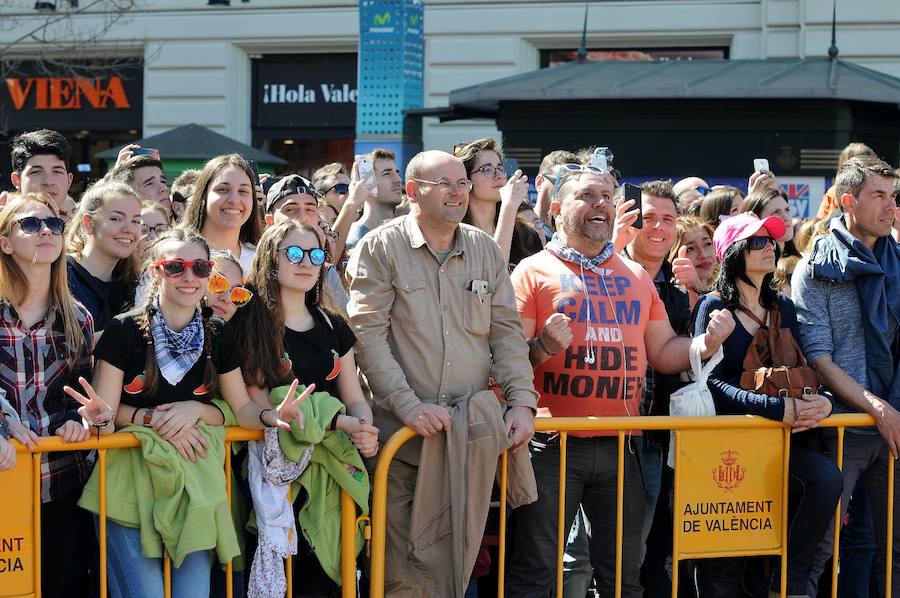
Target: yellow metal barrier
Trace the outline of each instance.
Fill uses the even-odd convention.
[[[569,432],[602,430],[616,432],[618,444],[617,506],[616,519],[615,597],[621,595],[623,520],[623,495],[625,439],[629,430],[676,430],[676,453],[682,431],[711,430],[783,430],[786,449],[789,445],[790,431],[778,422],[750,416],[718,416],[709,418],[658,417],[594,418],[544,418],[536,420],[536,431],[552,431],[560,433],[560,466],[557,563],[557,596],[562,598],[563,556],[567,531],[563,526],[564,513],[567,442]],[[106,566],[106,459],[108,450],[139,447],[139,442],[130,434],[118,433],[77,444],[63,444],[59,438],[42,438],[41,444],[31,453],[32,527],[29,552],[33,563],[33,592],[20,594],[21,598],[40,597],[40,453],[59,451],[98,450],[100,497],[99,535],[101,597],[107,597]],[[385,577],[387,476],[390,465],[400,447],[416,434],[411,428],[402,428],[383,446],[377,462],[373,485],[371,522],[366,532],[371,534],[370,597],[383,598]],[[355,552],[355,534],[359,521],[353,500],[342,491],[341,510],[342,598],[356,597],[357,575]],[[781,591],[785,591],[787,554],[786,547],[787,487],[786,476],[789,453],[788,449],[783,451],[782,468],[785,473],[781,491],[781,545],[776,549],[755,552],[723,551],[704,554],[706,558],[734,555],[767,554],[780,556],[782,561]],[[823,421],[821,427],[837,428],[838,446],[837,465],[842,468],[844,431],[846,427],[873,425],[873,420],[867,415],[837,415]],[[226,433],[226,490],[231,501],[231,442],[262,439],[262,432],[229,427]],[[506,517],[501,515],[498,560],[498,597],[504,597],[506,549]],[[838,503],[834,524],[835,554],[832,571],[832,597],[836,597],[841,507]],[[507,456],[505,452],[501,457],[500,512],[506,512]],[[164,585],[166,598],[171,597],[171,563],[167,554],[164,559]],[[678,526],[673,541],[673,596],[677,591]],[[888,534],[887,556],[886,595],[891,595],[891,534]],[[893,462],[888,472],[888,504],[893,504]],[[232,597],[231,563],[226,566],[226,596]],[[288,597],[292,594],[291,558],[286,559]],[[888,530],[893,527],[893,512],[888,508]],[[29,454],[28,449],[14,442],[19,453]],[[674,482],[676,497],[680,491],[678,475]]]
[[[16,594],[16,598],[41,598],[41,552],[40,539],[41,519],[40,515],[41,477],[40,473],[41,454],[47,452],[97,450],[98,458],[96,467],[100,468],[99,481],[100,502],[99,506],[100,596],[106,598],[108,594],[107,582],[106,503],[106,459],[108,450],[140,447],[139,441],[131,433],[117,433],[106,436],[94,437],[85,442],[64,444],[58,437],[42,437],[39,445],[32,451],[16,441],[12,441],[18,453],[32,456],[32,491],[31,495],[32,523],[31,537],[23,543],[30,545],[33,565],[33,591]],[[358,521],[355,503],[349,495],[342,491],[341,495],[342,587],[342,598],[356,597],[357,589],[355,537]],[[231,443],[237,441],[259,440],[263,438],[263,431],[238,428],[227,428],[225,440],[225,470],[226,488],[230,503],[232,494],[231,481]],[[171,561],[166,553],[163,563],[165,598],[171,598]],[[233,598],[232,566],[230,562],[226,566],[226,597]],[[286,559],[287,595],[292,596],[292,575],[291,558]],[[1,538],[5,530],[0,530]],[[0,595],[4,595],[0,587]]]
[[[556,595],[563,598],[563,555],[567,530],[564,526],[566,460],[568,433],[578,431],[612,431],[618,435],[618,461],[616,526],[615,597],[621,596],[623,517],[623,491],[625,435],[631,430],[671,430],[676,432],[676,455],[680,435],[685,431],[734,430],[782,430],[784,445],[781,462],[782,474],[780,493],[780,545],[776,548],[760,551],[711,551],[704,554],[705,559],[726,556],[774,555],[781,557],[781,595],[785,595],[787,572],[787,482],[790,430],[778,422],[754,416],[670,417],[620,417],[540,418],[536,420],[536,431],[560,433],[559,509],[558,513]],[[398,450],[417,433],[405,426],[391,437],[380,452],[373,483],[371,530],[370,598],[384,598],[385,570],[387,485],[389,467]],[[507,456],[505,452],[501,457],[500,496],[500,544],[498,554],[498,598],[504,597],[506,546],[506,516]],[[837,465],[842,466],[844,431],[846,427],[872,426],[874,422],[870,416],[862,414],[841,414],[822,421],[820,427],[837,428],[838,440]],[[836,508],[834,532],[835,543],[832,574],[832,598],[836,598],[839,555],[839,540],[841,503]],[[673,596],[677,594],[678,527],[675,527],[673,541]],[[891,596],[891,534],[888,532],[887,556],[886,595]],[[888,505],[893,504],[894,463],[892,459],[888,473]],[[675,492],[679,493],[678,463],[676,463]],[[893,526],[892,509],[888,508],[888,530]]]

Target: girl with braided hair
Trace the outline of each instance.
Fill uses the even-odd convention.
[[[162,512],[171,514],[172,520],[159,520],[159,504],[170,496],[158,495],[156,477],[153,484],[154,497],[137,496],[138,512],[151,508],[154,514],[150,520],[130,521],[115,511],[118,504],[126,503],[135,485],[128,476],[138,480],[142,469],[131,464],[147,458],[147,469],[160,468],[159,458],[169,455],[165,468],[178,467],[186,480],[201,470],[207,473],[201,485],[204,504],[225,505],[223,413],[211,402],[215,392],[227,402],[242,427],[254,429],[279,426],[288,430],[290,421],[303,425],[298,406],[313,391],[312,387],[295,399],[296,381],[278,408],[263,408],[250,401],[240,370],[241,356],[228,325],[200,306],[212,268],[208,244],[198,233],[188,230],[173,230],[162,235],[150,251],[150,281],[146,302],[136,310],[118,316],[111,320],[95,350],[95,372],[92,384],[81,378],[84,394],[66,386],[66,391],[83,405],[80,411],[87,421],[108,419],[113,414],[115,425],[133,430],[143,444],[123,467],[114,467],[111,456],[107,476],[109,518],[107,530],[109,583],[112,596],[124,598],[155,597],[163,594],[162,563],[148,546],[147,536],[160,537],[175,561],[172,576],[173,598],[204,596],[209,594],[210,548],[216,548],[220,557],[236,554],[222,552],[222,537],[230,538],[229,551],[233,548],[234,530],[230,517],[203,522],[202,531],[213,534],[211,546],[196,538],[186,542],[195,549],[177,558],[166,538],[192,508],[194,495],[187,496],[187,507]],[[95,471],[79,504],[96,513],[100,511]],[[222,461],[208,469],[212,458]],[[102,432],[111,432],[114,426],[108,426]]]

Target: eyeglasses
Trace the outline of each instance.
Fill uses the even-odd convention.
[[[308,255],[310,263],[315,266],[320,266],[326,261],[326,254],[324,250],[320,248],[304,249],[298,246],[292,245],[282,249],[285,253],[289,262],[293,264],[300,264],[303,260],[305,255]]]
[[[169,229],[169,225],[165,223],[161,223],[154,226],[150,226],[145,224],[141,226],[142,235],[147,236],[152,233],[154,236],[158,236],[168,231]]]
[[[775,242],[771,237],[759,236],[753,236],[748,239],[748,250],[754,251],[761,250],[771,245],[774,246]]]
[[[695,192],[696,190],[700,195],[704,197],[713,191],[707,187],[699,186],[694,188]]]
[[[339,183],[334,185],[325,191],[325,194],[333,190],[338,194],[345,195],[349,193],[349,184],[343,183]]]
[[[229,300],[237,307],[241,307],[247,304],[253,298],[253,293],[248,289],[242,286],[238,286],[230,287],[229,283],[226,277],[218,273],[213,273],[210,277],[208,285],[209,292],[216,295],[220,295],[229,291]]]
[[[176,278],[181,277],[185,273],[187,269],[191,269],[194,275],[199,278],[205,278],[209,277],[213,266],[213,262],[206,259],[200,259],[187,261],[180,259],[173,259],[169,260],[158,260],[153,263],[154,268],[162,267],[164,275],[169,278]]]
[[[452,192],[456,193],[464,191],[468,192],[472,190],[473,186],[473,181],[466,179],[460,179],[454,183],[446,180],[435,181],[431,181],[420,179],[411,179],[419,182],[437,186],[441,192],[448,193]]]
[[[18,219],[17,223],[22,231],[27,234],[35,234],[40,232],[44,225],[54,235],[61,235],[65,226],[65,220],[55,217],[41,218],[29,216]]]
[[[493,165],[491,164],[485,164],[480,167],[472,171],[470,174],[480,173],[484,175],[488,178],[496,178],[498,174],[506,175],[506,171],[502,164]]]

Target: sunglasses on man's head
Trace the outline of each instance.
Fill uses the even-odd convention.
[[[349,193],[349,184],[343,183],[339,183],[334,185],[325,191],[326,194],[333,190],[338,194],[345,195]]]
[[[154,268],[162,268],[164,275],[169,278],[177,278],[183,276],[187,269],[191,269],[194,275],[199,278],[205,278],[209,277],[213,266],[213,262],[206,259],[200,259],[187,261],[180,259],[171,259],[169,260],[158,260],[153,263]]]
[[[572,163],[568,163],[558,165],[554,168],[553,175],[555,177],[553,189],[551,193],[551,197],[556,197],[562,179],[566,176],[582,173],[603,174],[605,171],[590,165],[584,165]]]
[[[326,254],[324,250],[320,248],[304,249],[298,246],[293,245],[283,248],[289,262],[293,264],[298,264],[303,261],[304,256],[308,254],[310,263],[315,266],[320,266],[326,261]]]
[[[227,292],[229,293],[229,300],[237,307],[241,307],[247,304],[253,298],[253,293],[248,289],[242,286],[238,286],[230,287],[229,283],[226,277],[218,273],[213,273],[210,277],[208,285],[209,292],[213,294],[220,295]]]
[[[46,227],[54,235],[61,235],[65,226],[65,220],[55,217],[41,218],[30,216],[18,219],[17,223],[22,231],[27,234],[32,234],[39,233],[42,229],[42,225]]]
[[[707,187],[699,186],[694,188],[700,195],[704,197],[710,193],[711,189]]]
[[[755,236],[748,239],[748,250],[754,251],[763,249],[770,245],[774,245],[775,241],[771,237],[763,236]]]

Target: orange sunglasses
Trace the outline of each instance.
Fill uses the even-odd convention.
[[[253,293],[248,289],[242,286],[238,286],[230,287],[227,278],[219,273],[213,273],[209,279],[208,288],[210,293],[218,295],[228,292],[230,301],[237,307],[241,307],[247,304],[253,298]]]

